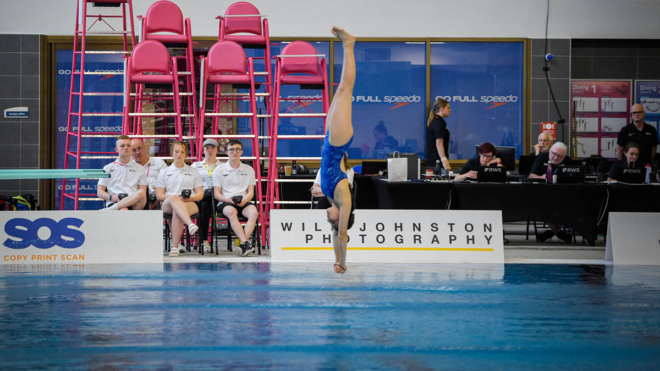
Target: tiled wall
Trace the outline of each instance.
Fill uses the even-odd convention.
[[[531,76],[531,121],[530,140],[532,146],[537,143],[537,139],[540,132],[540,123],[545,121],[558,122],[559,115],[553,102],[543,68],[545,59],[545,39],[532,39]],[[548,52],[553,54],[554,58],[548,64],[549,69],[548,76],[556,102],[562,117],[566,122],[564,126],[566,130],[562,138],[563,132],[561,125],[557,125],[557,141],[563,141],[568,145],[569,135],[570,86],[571,56],[571,39],[548,39]]]
[[[40,37],[36,35],[0,35],[0,168],[4,169],[15,168],[39,168],[39,129],[40,115],[39,108],[40,70]],[[38,198],[38,180],[0,180],[0,195],[12,196],[29,193]],[[29,107],[29,114],[28,119],[4,118],[4,110],[9,107]]]
[[[660,79],[660,40],[595,40],[573,39],[572,47],[571,77],[575,79]]]

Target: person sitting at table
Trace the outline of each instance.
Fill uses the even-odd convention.
[[[543,152],[539,155],[537,157],[532,167],[529,178],[536,179],[545,179],[549,183],[554,183],[553,178],[548,179],[547,174],[549,173],[554,175],[558,165],[571,165],[571,159],[566,154],[567,149],[566,145],[561,142],[557,142],[551,147],[549,152]]]
[[[619,169],[626,168],[645,168],[642,164],[636,161],[639,157],[640,149],[638,144],[634,142],[628,142],[625,146],[623,152],[625,157],[621,160],[618,160],[613,163],[609,173],[607,181],[616,181],[616,179]]]
[[[474,171],[479,171],[479,167],[494,166],[501,166],[501,160],[495,156],[497,155],[497,150],[490,142],[486,142],[479,146],[479,156],[469,160],[463,166],[454,180],[476,179],[478,174]]]
[[[533,165],[529,178],[544,179],[549,183],[554,183],[554,174],[558,165],[571,165],[571,159],[566,156],[567,146],[561,142],[557,142],[551,147],[549,152],[541,153],[536,159]],[[539,242],[544,242],[550,240],[554,235],[566,243],[570,243],[572,241],[572,237],[560,229],[561,225],[550,223],[548,223],[550,230],[545,231],[537,236]],[[547,174],[552,174],[553,176],[548,180]]]

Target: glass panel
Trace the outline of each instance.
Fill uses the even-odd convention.
[[[467,159],[475,157],[475,146],[487,141],[497,146],[512,146],[516,148],[516,159],[522,152],[523,114],[523,72],[524,58],[522,42],[446,42],[431,44],[431,104],[439,97],[450,102],[451,114],[446,120],[451,136],[449,159]]]
[[[357,76],[353,96],[353,117],[354,137],[352,145],[348,150],[349,159],[385,159],[388,152],[416,153],[423,158],[424,154],[425,127],[426,47],[424,43],[390,42],[357,42],[355,48]],[[339,83],[343,64],[343,47],[338,41],[335,45],[335,70],[334,77],[335,83]]]

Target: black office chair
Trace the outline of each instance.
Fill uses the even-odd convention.
[[[191,239],[189,232],[187,227],[184,227],[184,234],[182,237],[182,242],[185,238],[186,242],[185,245],[187,253],[191,252],[190,247],[193,240],[197,240],[196,248],[201,255],[205,255],[204,254],[201,238],[199,232],[196,233],[196,238]],[[172,214],[162,213],[165,221],[165,251],[170,252],[170,227],[166,220],[172,220]],[[197,213],[190,216],[193,221],[199,219],[201,213]]]

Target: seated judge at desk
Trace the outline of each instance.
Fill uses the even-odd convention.
[[[496,166],[501,166],[501,160],[496,157],[497,151],[495,147],[490,143],[486,142],[479,146],[479,157],[468,160],[455,178],[455,180],[476,179],[478,174],[474,171],[479,171],[479,167]]]
[[[539,134],[538,138],[538,142],[537,144],[533,146],[535,153],[536,156],[540,155],[538,154],[549,152],[549,150],[553,144],[553,140],[552,136],[548,133],[547,132],[543,132]]]
[[[538,179],[544,179],[548,180],[546,175],[550,173],[554,175],[558,165],[571,165],[571,159],[566,155],[567,149],[566,145],[561,142],[557,142],[551,147],[549,152],[542,153],[538,155],[532,167],[529,178]],[[554,183],[554,181],[550,179],[549,183]]]
[[[637,161],[639,157],[640,149],[638,144],[634,142],[628,142],[625,146],[623,151],[624,157],[622,160],[618,160],[613,163],[609,173],[607,181],[616,181],[616,179],[619,169],[626,168],[644,168],[644,165],[640,162]]]

